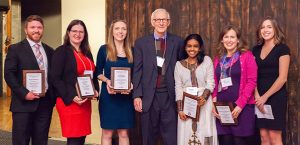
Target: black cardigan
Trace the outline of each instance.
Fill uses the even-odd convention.
[[[55,95],[56,97],[60,97],[62,98],[65,105],[69,105],[72,103],[73,99],[77,94],[75,86],[77,78],[77,69],[76,60],[71,46],[62,45],[57,48],[52,58],[52,69],[51,73],[53,77],[53,83]],[[98,81],[96,76],[94,74],[93,80],[94,86],[97,91],[99,90],[99,86]],[[93,61],[93,57],[90,51],[85,55]]]

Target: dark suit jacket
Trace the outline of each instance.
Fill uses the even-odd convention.
[[[157,65],[154,34],[150,34],[150,35],[142,37],[136,40],[134,50],[134,57],[133,82],[134,87],[133,92],[133,98],[141,97],[142,99],[143,112],[147,112],[151,105],[153,100],[156,87],[157,78],[158,76]],[[177,60],[180,60],[181,56],[181,52],[183,49],[183,42],[181,38],[175,35],[168,33],[167,36],[167,44],[165,60],[165,64],[166,70],[165,79],[167,86],[169,96],[175,101],[175,90],[174,71],[175,65]]]
[[[25,100],[25,97],[29,91],[23,85],[23,70],[39,70],[39,67],[36,58],[28,41],[25,39],[18,43],[12,45],[8,48],[8,52],[5,61],[4,74],[5,80],[8,85],[12,91],[12,97],[10,110],[13,112],[35,112],[39,104],[39,98],[32,101]],[[53,108],[55,102],[53,101],[51,76],[49,73],[52,70],[50,69],[51,63],[51,58],[53,54],[54,50],[46,44],[42,43],[44,49],[46,53],[48,62],[48,86],[49,86],[45,97],[49,97],[51,102]]]
[[[74,55],[73,50],[71,46],[63,45],[62,45],[55,50],[52,61],[52,69],[51,73],[53,77],[55,96],[57,97],[61,97],[66,105],[72,104],[73,98],[78,95],[77,94],[75,86],[77,79],[77,66],[76,59]],[[93,80],[95,89],[98,91],[99,90],[99,86],[98,81],[96,76],[94,74]],[[91,53],[89,52],[87,55],[88,59],[89,57],[93,62],[93,58]]]

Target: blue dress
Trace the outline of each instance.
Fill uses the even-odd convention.
[[[118,94],[112,95],[108,94],[105,82],[102,82],[101,91],[99,101],[100,124],[102,129],[122,129],[133,128],[134,126],[134,110],[133,103],[132,94],[127,95],[116,93]],[[107,58],[106,51],[106,45],[102,45],[99,50],[98,52],[96,66],[96,72],[97,76],[104,73],[104,76],[109,79],[110,79],[111,71],[111,67],[128,67],[132,69],[133,65],[133,63],[128,63],[128,59],[125,57],[119,57],[118,56],[117,61],[113,62],[105,58]]]

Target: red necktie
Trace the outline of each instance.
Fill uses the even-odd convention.
[[[162,55],[163,55],[166,47],[165,43],[165,39],[163,38],[159,38],[160,42],[160,49],[162,53]],[[163,57],[164,57],[165,56],[163,56]]]

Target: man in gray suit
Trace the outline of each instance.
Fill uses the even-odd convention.
[[[164,9],[156,9],[151,16],[151,23],[154,28],[154,33],[137,39],[135,43],[134,53],[133,86],[134,86],[133,93],[135,110],[141,113],[142,134],[143,138],[143,145],[153,145],[156,143],[159,131],[165,145],[177,145],[177,117],[175,97],[174,78],[174,70],[176,62],[180,57],[180,52],[183,48],[183,42],[181,38],[167,32],[167,29],[170,24],[170,14]]]

